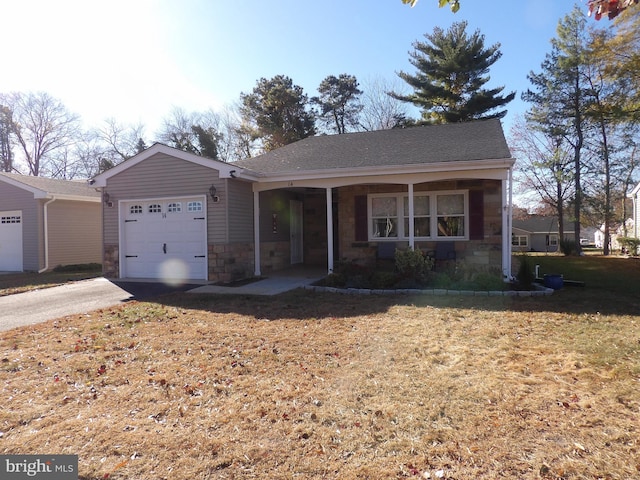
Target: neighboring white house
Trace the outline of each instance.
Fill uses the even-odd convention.
[[[610,230],[610,249],[613,251],[620,250],[622,247],[618,241],[619,238],[625,236],[623,224],[616,227]],[[604,248],[604,223],[595,233],[595,246],[598,248]],[[626,220],[627,236],[637,237],[637,234],[632,233],[636,231],[635,226],[636,222],[631,218]]]

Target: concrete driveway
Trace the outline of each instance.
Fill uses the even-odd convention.
[[[42,322],[69,315],[80,314],[116,305],[131,300],[143,300],[174,291],[195,287],[192,285],[175,288],[156,283],[138,282],[113,282],[103,278],[97,278],[67,284],[60,286],[0,297],[0,331]]]
[[[224,294],[275,295],[312,283],[326,275],[322,270],[304,268],[296,268],[275,273],[271,277],[237,287],[188,284],[177,286],[172,286],[150,281],[138,281],[108,280],[104,278],[98,278],[71,283],[60,286],[0,297],[0,331],[10,330],[17,327],[39,323],[70,315],[79,314],[113,306],[131,300],[147,300],[165,294],[180,291],[186,291],[196,293]]]

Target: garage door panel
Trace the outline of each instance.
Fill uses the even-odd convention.
[[[121,206],[125,220],[123,224],[124,276],[132,278],[180,279],[207,279],[207,261],[206,222],[204,215],[204,199],[184,198],[128,202]],[[187,211],[187,207],[200,208],[197,212]]]
[[[8,271],[17,272],[23,270],[23,224],[22,211],[4,211],[0,213],[0,271]]]

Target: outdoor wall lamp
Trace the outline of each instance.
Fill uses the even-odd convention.
[[[212,184],[210,188],[209,189],[209,193],[214,203],[216,203],[219,201],[219,197],[216,195],[217,191],[216,187]]]
[[[108,192],[104,191],[102,196],[105,206],[109,207],[113,207],[113,203],[110,196]]]

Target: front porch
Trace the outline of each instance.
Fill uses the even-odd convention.
[[[260,184],[254,193],[255,223],[255,243],[261,247],[254,252],[255,276],[268,275],[297,264],[313,267],[324,266],[327,274],[333,273],[338,262],[355,262],[368,266],[375,265],[385,250],[390,258],[396,249],[416,249],[433,254],[445,242],[453,246],[453,261],[479,269],[502,271],[504,279],[511,278],[510,245],[509,228],[502,228],[510,219],[507,198],[508,184],[506,179],[487,178],[447,179],[400,184],[397,179],[387,175],[385,184],[376,178],[376,182],[348,183],[328,187],[285,185],[271,185],[278,188],[266,189],[266,185]],[[383,207],[389,209],[382,218],[375,210],[377,199],[383,199]],[[452,200],[461,205],[459,212],[448,212],[445,207]],[[379,225],[388,225],[386,230]]]

